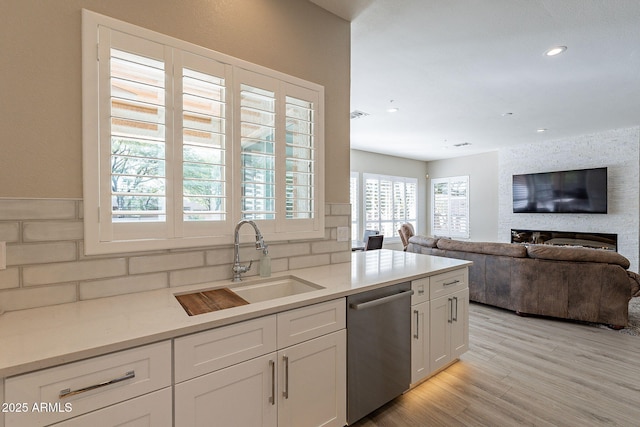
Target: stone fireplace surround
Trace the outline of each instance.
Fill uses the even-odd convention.
[[[574,232],[543,230],[535,230],[511,229],[511,243],[520,243],[543,244],[566,246],[577,246],[615,251],[617,252],[617,245],[618,235],[610,233]]]

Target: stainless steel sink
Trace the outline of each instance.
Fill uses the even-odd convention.
[[[235,287],[231,288],[236,294],[250,303],[253,303],[275,299],[323,289],[324,287],[307,282],[293,276],[284,276],[280,277],[254,281],[246,286]]]

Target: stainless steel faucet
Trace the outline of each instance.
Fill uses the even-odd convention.
[[[261,250],[265,248],[265,244],[260,231],[255,223],[249,220],[241,220],[236,225],[234,233],[234,264],[232,269],[234,274],[233,277],[232,282],[238,282],[242,281],[241,274],[249,271],[252,265],[253,260],[247,265],[240,264],[239,251],[239,231],[242,225],[247,224],[251,225],[254,228],[256,240],[256,250]]]

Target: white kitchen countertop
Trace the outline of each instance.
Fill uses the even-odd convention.
[[[281,272],[272,277],[293,276],[326,288],[318,290],[189,317],[174,296],[191,291],[221,287],[245,286],[262,278],[253,276],[236,285],[229,280],[143,292],[12,312],[0,315],[0,378],[14,375],[146,344],[307,305],[321,302],[384,286],[448,271],[472,264],[468,261],[390,250],[353,252],[352,262]]]

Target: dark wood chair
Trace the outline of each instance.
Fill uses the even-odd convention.
[[[372,250],[381,249],[382,247],[384,235],[373,235],[368,237],[368,239],[366,243],[365,250]]]

